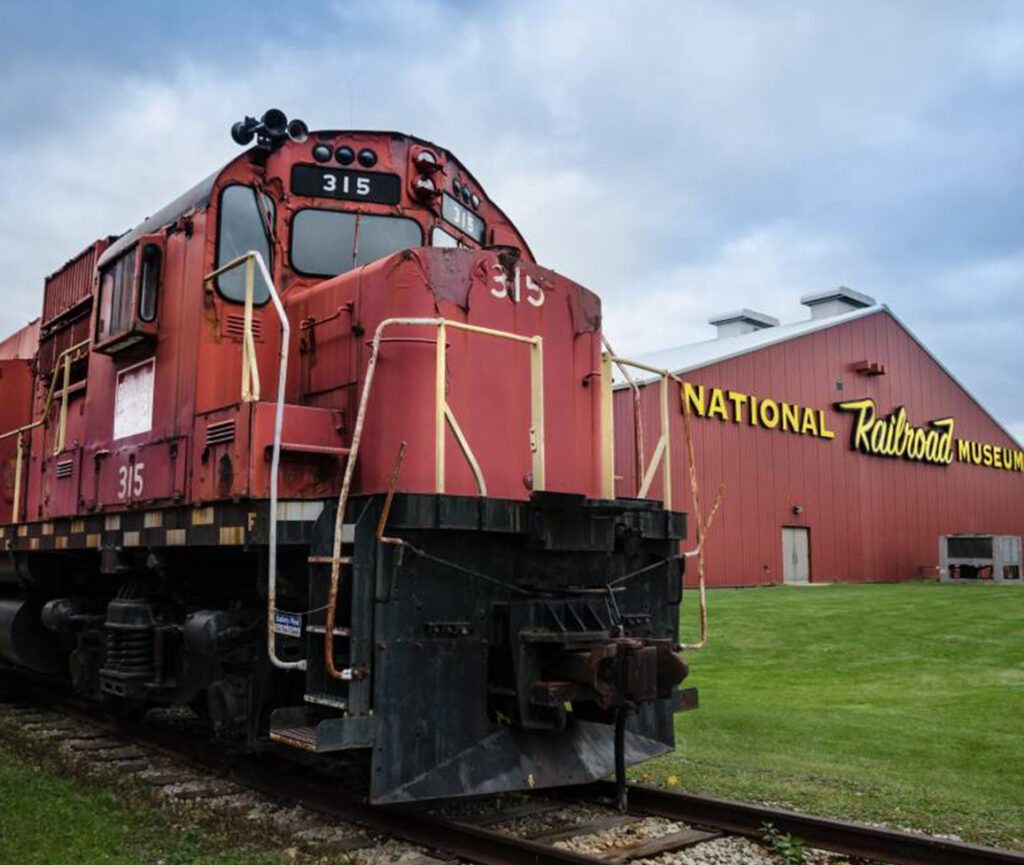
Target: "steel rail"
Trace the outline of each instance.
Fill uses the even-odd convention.
[[[27,681],[26,686],[34,701],[80,717],[99,728],[183,763],[219,776],[272,798],[300,805],[312,811],[437,851],[441,851],[483,865],[598,865],[603,861],[537,842],[513,837],[488,829],[437,818],[404,806],[381,807],[368,804],[330,778],[311,775],[299,778],[293,772],[309,767],[309,761],[281,749],[261,753],[257,760],[250,755],[232,755],[222,741],[213,746],[213,740],[197,739],[190,731],[158,726],[143,721],[113,718],[81,698],[41,689],[36,682]]]
[[[346,796],[320,782],[284,777],[269,767],[250,766],[242,775],[232,775],[247,785],[267,794],[282,796],[313,811],[418,845],[482,865],[599,865],[607,865],[605,861],[539,842],[507,835],[490,829],[438,818],[402,808],[373,806]]]
[[[871,826],[859,823],[809,815],[793,811],[632,785],[629,789],[629,811],[713,827],[761,840],[765,834],[764,825],[771,823],[778,832],[798,837],[808,846],[897,865],[1024,865],[1024,853],[1010,851],[925,835]],[[592,796],[605,798],[614,795],[614,784],[602,782],[589,787]]]
[[[30,687],[36,700],[88,718],[90,722],[127,737],[133,741],[267,795],[301,805],[313,811],[437,851],[484,865],[608,865],[609,860],[586,856],[533,840],[517,838],[492,829],[438,817],[415,808],[444,805],[444,801],[406,806],[372,806],[338,784],[336,779],[311,773],[299,778],[294,772],[310,765],[282,752],[263,752],[257,760],[247,752],[226,753],[221,742],[215,748],[186,730],[169,729],[142,722],[113,719],[78,699]],[[894,865],[1024,865],[1024,853],[817,816],[787,810],[641,786],[629,786],[629,814],[636,817],[655,816],[763,841],[766,824],[802,840],[807,846]],[[606,804],[614,798],[615,786],[611,781],[547,791],[561,794],[569,805],[573,800],[600,800]]]

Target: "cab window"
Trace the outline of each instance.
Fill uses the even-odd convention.
[[[97,330],[99,342],[126,332],[131,326],[136,250],[134,246],[102,270],[100,281],[100,293],[99,316]]]
[[[341,274],[404,249],[421,246],[423,241],[422,229],[417,221],[407,218],[314,209],[303,209],[295,214],[292,222],[291,241],[291,262],[294,269],[305,275],[329,277]]]
[[[355,266],[359,267],[387,256],[401,250],[422,245],[422,231],[418,222],[412,219],[360,214],[355,252]]]
[[[268,268],[272,270],[272,252],[266,221],[255,190],[246,185],[231,185],[224,189],[220,197],[217,249],[217,267],[221,267],[251,250],[259,251]],[[239,267],[217,278],[217,288],[222,297],[233,302],[245,302],[245,267]],[[261,305],[269,301],[269,289],[257,275],[254,285],[254,304]],[[263,206],[272,223],[275,217],[274,201],[262,195]]]

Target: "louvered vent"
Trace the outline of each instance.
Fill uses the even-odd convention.
[[[226,314],[222,320],[222,335],[233,339],[242,340],[244,332],[244,315],[240,314]],[[252,328],[254,341],[262,341],[262,317],[254,315],[252,321]]]
[[[56,465],[55,474],[58,479],[71,477],[73,473],[73,460],[65,460],[57,463]]]
[[[234,440],[235,436],[235,419],[209,424],[206,430],[206,446],[208,447],[228,443]]]

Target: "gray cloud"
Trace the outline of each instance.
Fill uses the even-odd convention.
[[[530,2],[514,4],[338,3],[286,28],[248,26],[232,51],[196,45],[174,31],[153,52],[168,63],[70,54],[3,66],[0,109],[26,119],[18,134],[0,140],[0,184],[7,205],[0,214],[0,260],[7,297],[0,324],[11,329],[38,312],[41,278],[98,235],[124,230],[234,154],[225,129],[235,117],[276,104],[318,126],[392,127],[434,139],[457,152],[524,231],[540,260],[602,293],[608,330],[621,351],[636,352],[709,335],[706,317],[727,307],[752,306],[791,320],[802,315],[798,294],[844,282],[886,301],[1019,437],[1024,430],[1017,357],[1024,314],[1019,296],[1024,264],[1020,239],[1024,124],[1016,110],[1024,88],[1024,16],[1013,3],[862,3]]]

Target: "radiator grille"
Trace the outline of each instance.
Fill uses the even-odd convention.
[[[206,446],[208,447],[227,443],[233,441],[235,437],[235,420],[232,419],[207,425],[206,434]]]
[[[61,461],[56,464],[55,474],[58,479],[71,477],[73,473],[73,460],[67,460]]]
[[[244,333],[244,314],[226,314],[222,320],[222,335],[233,339],[242,340]],[[262,318],[254,313],[252,321],[252,328],[254,341],[262,341]]]
[[[101,239],[92,244],[67,263],[58,271],[46,278],[44,285],[43,321],[44,325],[88,298],[92,295],[94,270],[100,256],[109,244],[107,239]]]

